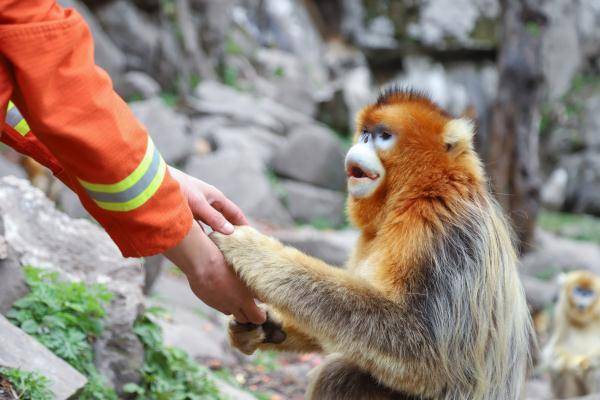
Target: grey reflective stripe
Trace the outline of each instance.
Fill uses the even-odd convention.
[[[10,126],[14,128],[15,127],[23,120],[23,117],[19,111],[16,107],[12,107],[11,109],[7,111],[6,118],[6,123]]]
[[[144,191],[152,181],[159,169],[161,158],[160,152],[155,147],[152,160],[145,174],[132,186],[128,189],[117,193],[109,193],[99,192],[87,189],[86,190],[87,192],[94,200],[104,202],[121,203],[126,202],[134,198]]]

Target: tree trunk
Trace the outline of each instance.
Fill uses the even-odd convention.
[[[491,180],[492,188],[498,199],[512,220],[517,236],[520,251],[527,251],[533,244],[535,225],[539,207],[539,194],[540,188],[538,148],[539,110],[540,95],[543,83],[541,52],[542,36],[546,19],[541,7],[544,0],[502,0],[503,13],[501,45],[498,57],[499,82],[498,97],[492,113],[489,136],[486,140],[487,154],[484,155]]]

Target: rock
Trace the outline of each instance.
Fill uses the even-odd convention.
[[[555,303],[559,292],[559,288],[555,280],[546,281],[527,275],[521,275],[521,281],[525,290],[527,303],[533,313],[543,310]]]
[[[237,360],[233,355],[227,337],[227,330],[225,324],[216,324],[207,319],[200,316],[199,313],[179,308],[174,308],[166,318],[160,318],[156,321],[161,327],[163,331],[164,342],[167,346],[180,348],[193,358],[202,363],[207,363],[213,360],[218,360],[228,365],[235,364]]]
[[[241,389],[236,388],[222,380],[217,378],[213,378],[215,384],[219,390],[220,393],[226,398],[238,400],[256,400],[256,397],[247,392],[246,392]]]
[[[548,18],[548,23],[544,29],[541,48],[543,68],[542,68],[547,85],[549,91],[548,95],[551,100],[557,100],[570,89],[572,80],[579,70],[582,63],[583,56],[579,44],[576,16],[576,3],[560,1],[545,1],[544,10]]]
[[[344,153],[339,141],[330,130],[320,125],[313,124],[296,127],[290,134],[287,142],[277,154],[273,160],[273,168],[275,172],[283,176],[322,187],[337,190],[343,190],[346,185],[346,176],[344,168]]]
[[[404,73],[395,79],[402,85],[425,92],[440,106],[454,115],[461,115],[465,110],[469,104],[469,99],[466,88],[462,84],[453,81],[442,64],[438,63],[433,63],[427,58],[416,56],[408,56],[404,62]]]
[[[285,139],[263,128],[254,126],[223,126],[219,127],[215,127],[205,132],[205,138],[218,150],[234,150],[241,154],[251,154],[258,157],[264,165],[269,165],[273,157],[284,145]]]
[[[155,97],[147,100],[131,103],[130,107],[134,114],[146,127],[156,146],[160,151],[166,162],[171,165],[181,163],[191,154],[192,141],[190,137],[186,132],[188,127],[188,119],[183,115],[177,113],[165,104],[163,100]]]
[[[417,39],[425,45],[439,49],[462,48],[493,48],[496,44],[496,38],[493,32],[493,27],[500,13],[500,8],[498,0],[460,0],[452,2],[445,0],[432,0],[425,3],[420,9],[417,21],[409,24],[407,31],[412,38]],[[485,32],[484,25],[492,25],[491,33]]]
[[[104,31],[96,17],[84,4],[76,0],[58,0],[62,6],[75,8],[83,17],[89,26],[94,39],[94,58],[96,63],[101,67],[106,70],[113,80],[118,79],[125,69],[126,65],[126,57],[110,38]]]
[[[5,231],[4,227],[4,223],[0,220],[0,314],[4,314],[10,310],[15,301],[25,296],[29,291],[22,269],[15,257],[14,251],[10,247],[7,242],[4,235]]]
[[[124,74],[120,80],[116,83],[116,90],[119,94],[119,95],[125,99],[132,99],[138,97],[142,99],[147,99],[159,95],[161,88],[159,84],[151,77],[145,73],[138,71],[131,71]]]
[[[547,400],[553,398],[550,384],[547,380],[537,379],[533,379],[526,382],[525,388],[525,400]]]
[[[344,193],[321,188],[307,184],[288,180],[280,182],[286,194],[286,205],[292,217],[297,221],[302,223],[323,222],[330,226],[336,227],[342,225],[345,220],[344,214],[346,197]]]
[[[592,149],[600,150],[600,111],[600,94],[595,94],[585,100],[585,106],[582,124],[583,138],[585,144],[587,148]]]
[[[15,255],[15,260],[21,265],[30,265],[58,272],[62,279],[83,281],[90,284],[103,282],[113,293],[115,297],[107,309],[104,332],[95,344],[95,360],[100,372],[119,390],[124,383],[137,381],[143,360],[143,348],[133,330],[133,324],[142,311],[143,298],[142,291],[144,276],[140,260],[122,258],[118,248],[101,228],[89,221],[81,219],[75,220],[56,210],[50,200],[26,181],[10,177],[0,179],[0,219],[4,222],[6,242]]]
[[[118,0],[103,5],[96,10],[96,14],[110,37],[128,56],[128,67],[141,70],[149,71],[151,64],[147,60],[153,60],[156,56],[159,43],[159,31],[153,24],[146,15],[141,12],[130,2],[123,0]]]
[[[595,0],[581,0],[577,2],[577,21],[576,26],[578,30],[578,34],[580,41],[580,45],[586,58],[590,59],[597,58],[600,53],[600,32],[597,27],[600,26],[600,4]]]
[[[541,199],[542,203],[547,209],[557,211],[561,210],[566,198],[567,192],[568,174],[566,170],[562,168],[557,168],[550,176],[542,188],[541,195]]]
[[[55,355],[34,339],[18,328],[12,325],[7,319],[0,315],[0,366],[20,369],[41,374],[50,380],[50,387],[56,400],[67,400],[86,384],[87,380],[84,376],[64,361]]]
[[[261,221],[270,223],[279,226],[289,226],[292,222],[291,217],[279,201],[275,192],[266,176],[264,165],[258,157],[250,153],[244,154],[232,149],[224,149],[202,157],[192,157],[186,165],[185,171],[191,175],[215,186],[234,202],[249,216]]]
[[[248,93],[241,92],[222,84],[210,81],[206,81],[197,86],[195,94],[198,99],[192,103],[195,110],[201,114],[216,115],[223,116],[241,125],[254,124],[276,133],[284,134],[294,127],[312,121],[309,117],[297,111],[288,108],[269,99],[254,96]]]
[[[24,170],[18,165],[12,162],[1,155],[0,156],[0,177],[8,176],[12,175],[21,178],[26,178],[26,174]]]
[[[577,241],[559,237],[550,233],[539,230],[536,233],[536,243],[532,251],[524,255],[521,261],[522,265],[521,272],[526,275],[544,279],[550,279],[558,273],[581,269],[589,270],[597,274],[600,274],[600,246],[593,243],[587,242]]]
[[[59,192],[56,202],[58,208],[62,211],[68,215],[73,218],[92,218],[82,204],[78,196],[69,188],[60,181],[58,179],[56,183],[58,185],[59,189],[56,190]]]
[[[146,257],[143,264],[145,272],[144,288],[143,289],[144,294],[149,294],[152,290],[152,288],[162,272],[163,266],[166,260],[165,257],[159,254],[151,257]]]
[[[561,163],[568,173],[568,177],[567,194],[565,204],[565,209],[571,211],[579,213],[587,213],[595,215],[600,215],[600,154],[589,151],[587,151],[582,154],[578,154],[568,157],[563,158]]]
[[[320,259],[334,266],[343,266],[346,262],[353,248],[354,248],[359,235],[357,231],[352,230],[336,231],[323,231],[317,230],[311,227],[304,227],[291,230],[272,231],[272,235],[287,245],[294,247],[312,256]]]

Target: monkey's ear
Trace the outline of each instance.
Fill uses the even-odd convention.
[[[445,126],[443,135],[446,148],[449,151],[455,148],[459,145],[464,145],[471,146],[472,144],[475,131],[473,122],[469,119],[465,118],[458,118],[449,121]]]

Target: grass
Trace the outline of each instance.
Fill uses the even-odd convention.
[[[81,282],[67,282],[59,281],[58,274],[28,266],[24,268],[26,281],[31,290],[29,294],[17,301],[7,315],[10,321],[36,339],[51,351],[87,377],[89,381],[77,399],[84,400],[116,400],[117,396],[113,389],[107,386],[94,365],[93,343],[103,330],[102,320],[105,315],[105,307],[113,296],[103,285],[87,285]]]
[[[540,214],[538,221],[539,225],[544,229],[551,232],[577,240],[594,242],[600,244],[600,218],[596,218],[591,216],[586,215],[552,212],[545,211]]]
[[[9,382],[17,398],[23,400],[53,400],[53,394],[49,388],[50,384],[49,379],[36,372],[24,371],[20,369],[0,367],[0,383],[2,383],[2,377]]]

